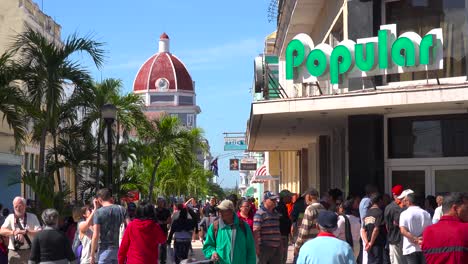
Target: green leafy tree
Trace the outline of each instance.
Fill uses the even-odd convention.
[[[188,176],[196,161],[195,153],[197,149],[203,148],[202,137],[202,132],[199,128],[190,129],[184,128],[180,123],[177,117],[167,116],[162,117],[164,118],[152,120],[149,127],[138,134],[143,143],[147,145],[147,155],[152,158],[154,164],[152,170],[149,188],[149,199],[153,201],[153,196],[156,179],[157,174],[165,179],[160,181],[160,188],[164,188],[164,190],[171,190],[171,192],[180,193],[181,189],[175,185],[185,182],[183,178]],[[163,164],[164,170],[159,172],[158,169]]]

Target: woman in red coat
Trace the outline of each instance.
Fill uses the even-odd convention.
[[[129,223],[124,233],[118,253],[118,264],[136,264],[157,263],[158,259],[158,245],[165,243],[167,238],[160,226],[157,224],[155,216],[155,208],[151,203],[141,202],[137,209],[135,219]]]

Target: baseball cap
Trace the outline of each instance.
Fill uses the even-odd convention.
[[[325,210],[321,210],[323,211],[320,211],[317,219],[317,223],[321,226],[327,228],[336,228],[337,226],[338,217],[336,213],[329,211]]]
[[[279,193],[279,195],[281,198],[289,196],[291,196],[294,194],[289,191],[290,190],[285,189],[283,190]]]
[[[228,200],[224,200],[216,207],[220,210],[234,210],[234,206],[232,201]]]
[[[414,193],[414,191],[410,189],[407,189],[405,190],[396,198],[401,199],[405,198],[408,194],[410,194]]]
[[[275,200],[279,198],[279,196],[271,192],[265,192],[264,196],[264,200],[271,199],[271,200]]]
[[[393,186],[392,190],[392,194],[397,196],[401,195],[401,194],[403,191],[404,190],[402,185],[397,185]]]

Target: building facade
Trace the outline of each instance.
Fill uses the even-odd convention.
[[[4,121],[0,123],[0,188],[3,190],[0,193],[0,202],[9,207],[14,196],[21,195],[27,199],[35,199],[34,194],[28,185],[20,184],[15,184],[11,185],[12,182],[20,180],[22,171],[37,171],[39,162],[39,146],[33,143],[27,142],[22,150],[15,150],[15,146],[12,129],[11,131],[7,123]],[[39,6],[31,0],[2,0],[0,11],[0,55],[9,49],[13,41],[13,37],[17,34],[23,32],[28,27],[40,32],[50,40],[61,44],[61,26],[56,23],[51,17],[42,12]],[[61,173],[62,177],[69,186],[72,178],[69,170],[62,169]],[[32,124],[28,127],[32,130]]]
[[[258,100],[253,102],[247,133],[249,151],[266,151],[278,164],[268,164],[272,169],[281,164],[280,189],[287,188],[301,192],[312,186],[324,193],[331,188],[340,188],[347,194],[362,194],[366,183],[376,184],[382,192],[390,193],[391,186],[397,183],[412,189],[421,197],[452,191],[466,191],[468,186],[468,90],[466,57],[468,53],[468,7],[465,0],[384,0],[380,1],[340,0],[293,0],[279,1],[276,37],[272,54],[278,57],[278,84],[275,94],[280,94],[280,98],[272,98],[269,84],[265,81],[268,76],[256,74],[256,79],[264,82],[256,89]],[[280,153],[284,158],[276,158]],[[295,153],[286,157],[288,152]]]
[[[168,34],[164,33],[160,36],[158,52],[150,57],[140,68],[135,78],[133,86],[133,92],[138,95],[141,96],[146,105],[145,114],[149,119],[155,119],[159,118],[163,115],[170,115],[178,117],[183,126],[189,128],[193,128],[197,127],[197,115],[202,111],[196,102],[195,83],[183,62],[170,51],[170,40]],[[204,168],[207,169],[212,159],[209,149],[209,142],[204,138],[205,143],[208,148],[206,153],[201,150],[197,150],[197,159]]]

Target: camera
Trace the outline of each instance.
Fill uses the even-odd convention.
[[[24,242],[22,242],[16,239],[14,239],[14,243],[12,244],[14,244],[14,248],[15,250],[19,250],[21,247],[22,246],[24,245]]]

